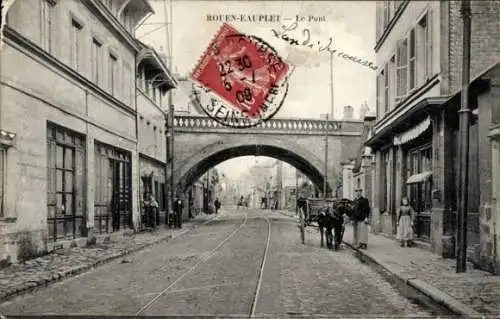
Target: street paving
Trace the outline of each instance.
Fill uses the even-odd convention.
[[[347,248],[334,252],[319,248],[319,236],[316,232],[308,233],[306,245],[300,244],[297,226],[293,219],[282,215],[262,210],[241,209],[225,211],[215,220],[167,242],[163,242],[136,253],[126,256],[83,274],[0,304],[0,314],[15,314],[160,315],[250,315],[257,290],[259,293],[255,301],[255,314],[297,313],[306,314],[368,315],[412,315],[425,316],[430,314],[400,295],[394,288],[372,269],[358,260],[352,251]],[[261,277],[261,272],[264,256],[265,261]]]

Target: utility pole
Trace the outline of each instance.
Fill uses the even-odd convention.
[[[470,55],[471,25],[471,15],[470,0],[463,0],[461,3],[461,13],[463,20],[463,49],[462,72],[462,80],[461,107],[459,111],[459,134],[460,138],[459,151],[459,183],[458,187],[459,195],[459,200],[457,220],[457,243],[456,266],[456,273],[466,272],[467,229],[468,193],[468,180],[469,140],[469,127],[470,121],[469,96],[470,68]]]
[[[329,114],[326,114],[326,120],[325,139],[325,149],[324,168],[323,193],[323,197],[326,198],[327,196],[327,189],[328,169],[328,140],[329,120]]]
[[[298,204],[297,206],[298,198],[298,172],[299,172],[296,168],[295,177],[296,184],[295,187],[295,195],[296,199],[295,206],[296,215],[298,215]]]
[[[329,62],[330,66],[330,116],[328,113],[326,116],[326,121],[325,144],[325,161],[324,174],[323,197],[326,198],[327,196],[328,170],[328,149],[329,121],[330,117],[333,121],[334,117],[334,99],[333,76],[333,53],[330,52],[330,58]]]
[[[331,111],[331,118],[333,121],[334,117],[334,99],[333,74],[333,53],[330,52],[330,87]]]
[[[167,160],[170,172],[169,194],[168,207],[173,211],[173,203],[175,195],[174,172],[174,108],[172,94],[172,90],[169,90],[168,95],[168,110],[167,123],[168,127],[167,142],[167,149],[168,153]],[[167,8],[167,0],[163,0],[163,6],[165,18],[166,30],[166,47],[168,67],[171,72],[173,66],[172,47],[172,42],[171,36],[172,28],[172,24],[171,20],[173,7],[171,1],[169,11]],[[167,214],[166,222],[168,226],[169,218],[169,214]]]

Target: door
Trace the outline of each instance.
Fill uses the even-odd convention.
[[[47,193],[47,202],[48,216],[47,216],[49,239],[53,241],[74,239],[85,235],[85,172],[85,141],[83,137],[71,131],[52,124],[48,124],[47,149],[48,184]]]
[[[96,227],[100,233],[116,231],[122,228],[132,227],[131,196],[131,165],[130,160],[131,156],[128,152],[103,144],[96,142],[95,145],[99,161],[96,154],[96,172],[99,176],[96,180],[96,196],[99,200],[95,202],[95,223]]]

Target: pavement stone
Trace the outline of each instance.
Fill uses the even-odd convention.
[[[320,236],[316,229],[307,228],[306,239],[304,246],[300,241],[300,237],[294,219],[287,219],[281,221],[273,220],[269,256],[265,266],[261,291],[257,304],[257,315],[266,314],[308,315],[343,316],[384,316],[389,314],[399,316],[430,316],[429,312],[404,297],[386,280],[367,265],[362,263],[353,255],[353,251],[344,247],[338,251],[332,251],[320,247]]]
[[[116,240],[87,247],[77,247],[62,249],[41,257],[36,258],[22,263],[12,265],[6,268],[0,269],[0,303],[10,298],[68,277],[73,276],[120,257],[140,250],[165,240],[181,235],[203,223],[213,219],[215,215],[208,215],[202,214],[197,216],[193,219],[184,223],[182,229],[166,229],[160,226],[158,230],[151,232],[143,232],[127,236],[117,236]]]
[[[368,249],[357,251],[400,278],[407,280],[407,284],[436,300],[443,303],[448,307],[458,312],[464,312],[464,315],[477,315],[500,316],[500,276],[495,276],[490,273],[474,268],[471,263],[467,263],[467,271],[463,273],[455,273],[455,259],[445,259],[427,250],[415,247],[410,248],[400,247],[398,242],[385,236],[369,233]],[[344,242],[352,246],[352,227],[348,226],[345,231]]]

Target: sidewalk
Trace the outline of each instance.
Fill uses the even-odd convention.
[[[398,242],[382,235],[369,234],[368,250],[358,250],[352,246],[353,235],[351,226],[347,226],[344,235],[344,242],[359,253],[361,259],[371,264],[397,281],[403,290],[414,289],[436,304],[442,305],[458,315],[469,316],[500,316],[500,276],[494,276],[489,273],[473,268],[471,264],[467,264],[467,273],[455,273],[455,259],[445,259],[440,256],[420,248],[401,248]]]
[[[125,233],[110,237],[105,241],[89,247],[77,247],[57,250],[53,253],[27,261],[22,264],[16,264],[0,270],[0,303],[10,298],[49,284],[84,272],[94,267],[169,239],[177,237],[213,219],[216,215],[210,215],[200,214],[191,220],[184,222],[182,229],[167,229],[162,224],[158,230],[151,232],[143,232],[129,235]]]

